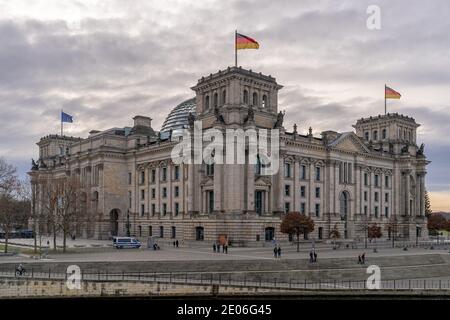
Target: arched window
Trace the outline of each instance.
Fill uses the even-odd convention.
[[[214,107],[217,107],[218,105],[218,94],[216,93],[214,93],[213,98]]]
[[[248,91],[246,90],[244,90],[243,98],[244,104],[248,104],[248,98],[249,100],[248,95]]]
[[[365,140],[368,141],[369,141],[369,132],[365,132]]]
[[[195,228],[196,234],[196,240],[199,241],[203,241],[204,239],[204,228],[202,226],[198,226]]]
[[[209,96],[208,94],[205,98],[205,109],[209,109],[210,105],[210,101]]]
[[[222,104],[225,104],[226,102],[226,90],[223,90],[222,93]]]
[[[373,139],[374,141],[378,140],[378,132],[376,129],[373,133]]]
[[[342,220],[347,220],[347,217],[349,213],[349,195],[347,191],[343,191],[340,196],[340,215]]]
[[[387,134],[385,133],[387,133],[386,129],[383,129],[382,132],[382,139],[386,139],[387,138]]]
[[[258,106],[258,95],[255,91],[253,94],[252,101],[254,106]]]
[[[275,233],[275,229],[272,227],[269,227],[265,228],[265,241],[272,241],[274,239]]]
[[[268,106],[267,96],[265,95],[263,95],[262,100],[262,107],[264,108]]]

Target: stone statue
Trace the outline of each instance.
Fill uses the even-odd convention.
[[[406,145],[402,147],[401,152],[402,153],[408,153],[409,151],[409,147],[406,143]]]
[[[39,166],[37,162],[32,158],[31,161],[32,159],[32,163],[31,170],[38,170],[39,168]]]
[[[223,117],[220,113],[218,106],[215,106],[214,108],[214,112],[216,119],[217,122],[225,124],[224,118]]]
[[[275,123],[274,128],[281,128],[283,123],[284,115],[285,113],[281,111],[280,111],[277,116],[277,119]]]
[[[254,120],[254,111],[252,106],[250,106],[248,110],[248,114],[244,122],[246,123],[247,122],[253,122]]]
[[[47,166],[44,161],[41,160],[43,159],[39,159],[39,168],[47,168]]]
[[[192,114],[194,113],[189,113],[188,116],[188,123],[189,127],[193,127],[194,125],[195,119],[196,117]]]
[[[417,152],[417,155],[424,155],[424,143],[422,143],[419,148]]]

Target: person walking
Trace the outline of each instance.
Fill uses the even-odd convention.
[[[224,245],[224,251],[227,255],[228,251],[228,245],[226,245],[228,244]]]
[[[365,264],[365,253],[363,253],[361,257],[362,263],[363,264]]]
[[[213,243],[213,250],[215,254],[216,252],[216,243]]]
[[[282,252],[280,245],[277,250],[278,259],[279,258],[281,258],[281,250]]]
[[[179,242],[177,239],[175,243],[176,243],[176,248],[179,248]]]
[[[358,255],[358,264],[362,264],[362,260],[361,255]]]
[[[314,262],[317,262],[317,254],[314,250]]]
[[[310,256],[310,263],[314,262],[313,261],[313,253],[311,250],[309,254]]]
[[[278,252],[277,246],[275,246],[273,250],[274,252],[274,258],[277,258]]]

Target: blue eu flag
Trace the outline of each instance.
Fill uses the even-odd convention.
[[[61,122],[65,122],[72,123],[73,121],[73,120],[72,116],[62,111],[61,114]]]

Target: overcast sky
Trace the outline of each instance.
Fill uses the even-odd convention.
[[[357,118],[384,113],[384,83],[402,93],[402,99],[388,101],[388,112],[398,112],[414,117],[421,126],[418,130],[418,144],[424,142],[426,155],[433,161],[428,170],[427,187],[431,192],[433,210],[450,210],[450,134],[450,35],[450,1],[320,1],[316,0],[192,1],[121,1],[0,0],[0,154],[18,166],[22,176],[29,169],[31,158],[38,158],[37,142],[41,136],[60,131],[59,113],[61,108],[74,116],[75,122],[65,126],[67,134],[86,137],[89,130],[131,125],[133,116],[137,114],[152,116],[154,129],[159,130],[164,118],[177,103],[194,96],[190,88],[201,77],[234,64],[234,30],[255,38],[260,44],[260,50],[243,50],[239,52],[239,66],[274,76],[285,87],[280,91],[279,108],[286,110],[285,127],[290,131],[295,122],[303,134],[310,125],[317,136],[322,130],[350,131]],[[378,5],[381,10],[381,30],[369,30],[366,25],[368,5]]]

